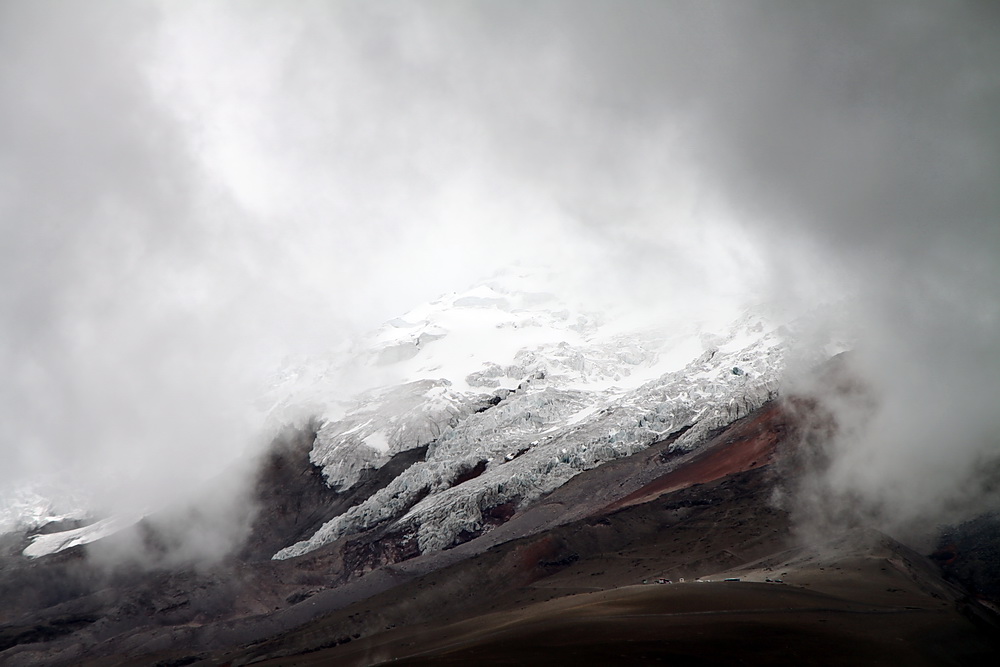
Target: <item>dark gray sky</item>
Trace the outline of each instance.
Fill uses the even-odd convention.
[[[209,457],[208,470],[244,447],[254,429],[244,410],[267,371],[284,353],[314,350],[515,261],[554,264],[578,291],[653,312],[695,312],[705,302],[778,300],[796,309],[848,297],[851,324],[862,336],[863,371],[887,398],[870,432],[848,447],[836,485],[892,479],[889,504],[922,507],[906,491],[908,479],[941,473],[940,495],[959,487],[984,460],[996,461],[1000,364],[1000,10],[992,2],[615,2],[527,2],[67,3],[5,1],[0,6],[0,359],[6,380],[0,393],[1,483],[30,476],[60,460],[83,479],[134,479],[108,501],[166,494],[190,474],[190,457]]]

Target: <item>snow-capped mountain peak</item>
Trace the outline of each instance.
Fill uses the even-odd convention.
[[[416,536],[421,550],[437,550],[453,544],[459,535],[484,531],[484,513],[499,505],[525,506],[582,471],[638,451],[670,435],[681,433],[673,447],[692,448],[706,433],[750,412],[775,395],[785,349],[782,329],[749,312],[737,318],[726,329],[711,331],[696,323],[626,331],[600,314],[573,309],[552,294],[515,290],[498,280],[465,292],[449,294],[387,323],[377,331],[362,358],[396,383],[363,391],[343,413],[324,417],[311,457],[333,488],[345,490],[356,484],[365,470],[379,468],[400,452],[427,447],[424,457],[371,497],[325,524],[314,536],[278,552],[276,559],[303,554],[333,540],[392,521]]]

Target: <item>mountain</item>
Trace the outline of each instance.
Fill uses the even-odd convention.
[[[696,331],[685,336],[661,331],[622,332],[593,315],[571,314],[549,295],[512,291],[495,282],[465,293],[452,295],[387,324],[366,354],[401,379],[399,384],[362,393],[344,415],[321,423],[311,457],[334,491],[355,486],[363,472],[379,468],[401,453],[427,447],[423,460],[412,465],[365,501],[332,518],[311,536],[275,553],[276,559],[300,556],[339,538],[393,522],[397,531],[415,539],[420,552],[444,549],[489,529],[493,513],[526,507],[581,472],[640,451],[674,434],[673,448],[681,452],[694,448],[709,433],[752,411],[775,396],[785,348],[781,336],[761,319],[745,315],[720,336],[712,337]]]
[[[311,358],[288,364],[274,379],[267,409],[276,426],[294,420],[304,405],[313,405],[309,420],[318,426],[310,457],[332,492],[345,492],[404,452],[425,451],[386,485],[345,511],[332,510],[317,531],[274,552],[276,559],[301,555],[346,535],[359,533],[392,520],[400,532],[412,535],[421,552],[446,548],[490,527],[488,515],[499,507],[525,507],[581,472],[644,449],[654,442],[676,434],[672,448],[682,452],[696,447],[708,433],[748,413],[776,396],[790,330],[748,313],[715,328],[687,323],[666,328],[636,328],[604,314],[574,309],[554,295],[528,290],[539,278],[532,273],[505,273],[469,291],[450,294],[389,321],[366,339],[325,359]],[[108,518],[76,530],[36,537],[25,555],[36,557],[93,541],[137,522],[140,515]],[[55,518],[37,501],[28,527]],[[349,377],[351,391],[330,389]],[[29,514],[19,505],[22,521]]]
[[[5,664],[376,664],[390,660],[407,664],[653,663],[662,660],[691,664],[973,664],[995,660],[997,621],[989,607],[943,578],[937,564],[886,536],[861,527],[818,543],[804,543],[778,490],[792,487],[797,449],[813,404],[782,393],[783,369],[800,325],[747,312],[728,321],[649,327],[573,307],[550,294],[529,291],[530,277],[506,274],[467,292],[450,294],[388,322],[370,337],[327,357],[291,361],[276,377],[266,405],[275,425],[293,421],[254,462],[250,498],[224,514],[211,514],[227,501],[210,489],[188,503],[149,514],[39,528],[39,517],[0,537],[0,654]],[[204,541],[231,539],[226,558],[209,562],[186,556],[191,534]],[[838,361],[817,363],[839,347],[817,349],[816,382],[832,382]]]

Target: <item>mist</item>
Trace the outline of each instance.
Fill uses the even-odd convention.
[[[857,342],[851,367],[873,392],[863,420],[845,407],[839,421],[855,424],[830,445],[831,458],[815,476],[819,514],[838,497],[881,526],[952,518],[981,508],[996,485],[984,474],[1000,457],[996,400],[1000,386],[1000,108],[998,14],[992,3],[963,2],[444,2],[90,3],[5,2],[0,10],[0,363],[3,369],[0,486],[50,478],[69,485],[106,513],[173,503],[213,478],[241,493],[248,477],[223,472],[267,444],[260,398],[283,359],[325,351],[420,303],[516,264],[554,266],[563,290],[582,300],[655,319],[693,316],[719,305],[774,303],[850,331]],[[789,383],[807,383],[808,372],[793,368]]]

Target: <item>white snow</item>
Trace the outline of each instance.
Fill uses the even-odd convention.
[[[118,532],[136,523],[141,519],[142,515],[128,517],[111,517],[81,528],[49,534],[42,534],[34,536],[31,543],[22,551],[24,556],[35,558],[56,553],[75,546],[90,543]]]
[[[370,447],[382,453],[387,453],[389,450],[389,443],[384,431],[376,431],[363,439],[363,442]]]
[[[312,454],[334,488],[350,488],[363,468],[383,465],[393,453],[428,444],[426,459],[411,466],[382,490],[331,521],[310,538],[279,551],[274,558],[292,557],[390,520],[417,534],[421,551],[444,549],[462,532],[483,529],[483,511],[511,500],[523,506],[583,471],[636,452],[683,428],[688,429],[671,447],[692,449],[713,430],[747,414],[775,396],[786,349],[783,330],[753,313],[732,318],[727,326],[717,330],[698,324],[628,331],[619,322],[606,324],[600,314],[574,311],[551,295],[520,292],[501,280],[418,307],[382,329],[375,334],[372,355],[383,360],[382,350],[411,344],[413,355],[395,355],[396,385],[364,394],[352,409],[324,423]],[[458,475],[482,461],[488,461],[485,474],[454,487]]]

